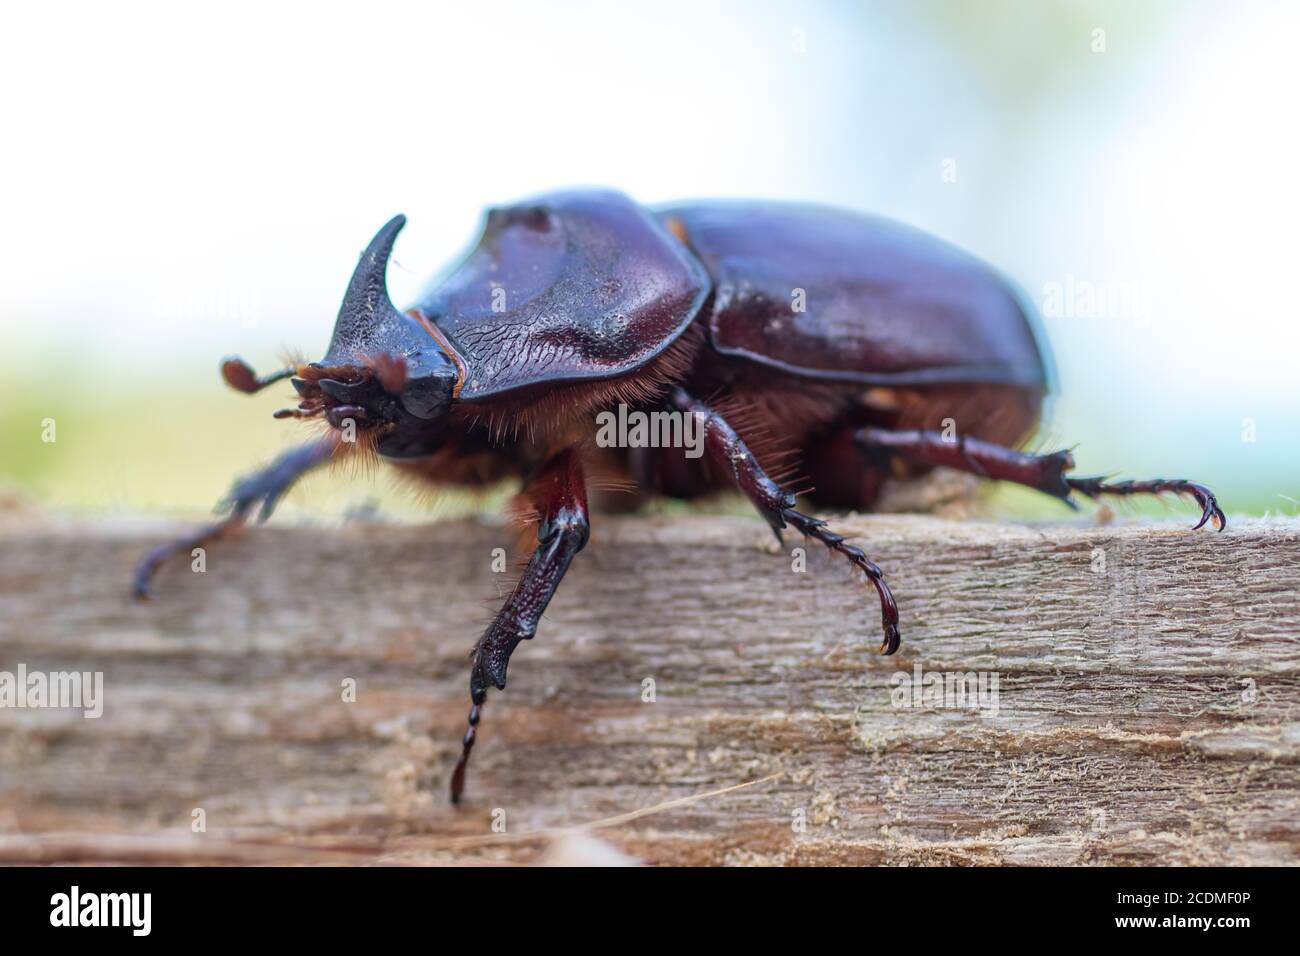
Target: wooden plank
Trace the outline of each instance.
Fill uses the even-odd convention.
[[[757,520],[719,517],[600,518],[534,640],[515,653],[508,691],[490,696],[464,806],[448,806],[445,792],[467,709],[468,650],[514,576],[492,571],[493,548],[512,548],[517,533],[491,524],[264,528],[209,549],[206,572],[167,568],[150,605],[127,600],[128,571],[145,548],[177,529],[154,522],[75,522],[28,515],[0,524],[0,671],[102,671],[106,710],[98,721],[73,710],[0,708],[0,861],[375,862],[532,861],[553,831],[592,824],[621,851],[651,863],[1296,863],[1300,837],[1300,521],[1238,521],[1222,536],[1173,524],[1021,526],[909,516],[849,517],[836,523],[884,567],[900,603],[904,643],[896,657],[880,658],[876,600],[840,561],[811,549],[803,573]],[[997,706],[897,706],[902,677],[913,678],[982,671]],[[342,681],[356,680],[357,701],[343,701]],[[207,830],[192,832],[192,811],[202,808]]]

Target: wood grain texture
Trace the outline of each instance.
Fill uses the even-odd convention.
[[[127,599],[131,563],[175,527],[143,522],[78,523],[31,516],[0,522],[0,670],[103,671],[107,705],[97,721],[70,710],[0,709],[0,861],[485,863],[535,860],[550,832],[593,823],[624,854],[658,864],[1297,863],[1300,851],[1300,521],[1236,521],[1227,534],[1191,533],[1185,524],[1019,526],[910,516],[849,517],[836,522],[884,568],[900,602],[904,644],[895,658],[878,657],[878,605],[843,563],[813,549],[801,574],[757,520],[717,517],[600,518],[534,640],[515,653],[508,691],[490,695],[464,806],[449,807],[445,793],[467,710],[468,650],[514,576],[492,572],[492,549],[516,544],[512,529],[469,521],[430,526],[265,527],[209,549],[206,573],[166,568],[152,604]],[[891,677],[921,671],[997,673],[997,716],[957,708],[895,707]],[[190,832],[195,807],[206,811],[206,833]],[[699,794],[759,779],[756,785],[696,800]],[[357,681],[357,701],[342,701],[344,679]],[[492,832],[493,811],[504,811],[506,833]],[[654,679],[655,702],[642,702],[644,680]]]

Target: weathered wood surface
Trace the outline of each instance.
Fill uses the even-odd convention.
[[[74,711],[0,709],[0,861],[323,862],[407,863],[529,861],[544,850],[543,832],[600,822],[602,838],[645,862],[734,864],[917,863],[1297,863],[1300,847],[1300,522],[1236,522],[1226,534],[1190,533],[1185,524],[1024,526],[880,515],[840,521],[885,569],[901,603],[904,645],[894,658],[878,657],[877,602],[842,564],[813,549],[801,574],[757,520],[710,517],[601,519],[534,639],[515,654],[508,691],[490,696],[465,805],[449,807],[445,794],[466,712],[467,652],[513,575],[492,572],[492,549],[515,544],[511,530],[467,521],[424,527],[265,528],[209,549],[206,573],[167,568],[152,604],[132,604],[126,586],[132,562],[171,525],[12,520],[0,528],[0,670],[102,670],[106,713],[92,721]],[[1000,684],[996,717],[959,709],[894,707],[891,675],[936,672],[996,672]],[[699,799],[683,799],[759,779],[748,788]],[[205,810],[206,833],[191,832],[193,809]],[[356,703],[342,701],[344,679],[357,680]],[[493,811],[504,811],[505,834],[492,832]],[[655,680],[655,702],[642,702],[645,679]]]

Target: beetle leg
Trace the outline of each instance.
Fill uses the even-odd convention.
[[[916,462],[963,470],[994,480],[1010,481],[1050,494],[1072,505],[1071,494],[1075,491],[1094,499],[1105,494],[1120,495],[1174,493],[1191,495],[1202,508],[1202,515],[1194,530],[1212,520],[1221,532],[1226,526],[1226,518],[1213,493],[1203,485],[1186,480],[1108,481],[1096,477],[1076,478],[1064,474],[1075,465],[1068,449],[1046,455],[1031,455],[977,439],[964,437],[948,438],[936,431],[897,431],[868,427],[856,432],[856,440],[866,451],[896,453]]]
[[[152,579],[160,566],[170,559],[217,540],[246,523],[253,508],[260,503],[258,523],[268,520],[281,497],[303,474],[330,458],[338,441],[331,436],[284,452],[263,469],[238,480],[217,508],[230,510],[226,518],[201,528],[192,534],[153,548],[138,565],[134,577],[134,594],[139,600],[150,597]]]
[[[451,800],[458,803],[464,788],[466,770],[489,684],[499,690],[505,688],[509,659],[519,642],[533,637],[541,617],[575,555],[585,546],[589,535],[589,519],[584,473],[577,452],[570,448],[553,457],[528,483],[526,494],[539,514],[538,544],[512,594],[474,647],[470,681],[471,708],[461,756],[451,778]]]
[[[886,655],[894,653],[901,643],[896,603],[880,568],[860,549],[846,543],[843,537],[831,531],[825,522],[795,510],[796,498],[770,478],[739,436],[721,415],[680,388],[674,388],[667,399],[677,410],[701,416],[704,427],[704,448],[711,461],[729,470],[736,485],[756,507],[779,538],[782,528],[792,526],[805,535],[819,541],[829,549],[842,555],[858,568],[874,585],[880,601],[884,636],[880,651]]]
[[[1101,495],[1161,494],[1168,492],[1191,495],[1202,508],[1202,516],[1192,530],[1197,530],[1211,520],[1220,532],[1226,528],[1226,517],[1212,491],[1199,483],[1178,479],[1155,479],[1143,481],[1128,481],[1110,482],[1098,477],[1078,478],[1066,477],[1066,481],[1071,488],[1095,500]]]

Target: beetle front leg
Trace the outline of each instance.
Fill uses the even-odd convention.
[[[170,559],[217,540],[246,523],[252,509],[260,503],[258,522],[266,521],[271,515],[278,501],[303,474],[329,459],[338,442],[332,435],[284,452],[263,469],[238,480],[218,508],[228,508],[230,513],[226,518],[203,527],[190,535],[154,548],[138,565],[134,577],[133,593],[140,600],[150,597],[152,579],[159,568]]]
[[[824,521],[795,510],[796,496],[785,491],[767,475],[753,454],[726,420],[706,404],[694,398],[681,388],[674,388],[667,399],[676,410],[700,416],[704,429],[704,450],[712,462],[728,470],[737,486],[756,507],[781,541],[781,530],[789,525],[845,557],[871,581],[879,596],[884,636],[880,651],[886,655],[893,654],[901,644],[896,603],[880,568],[860,549],[846,543],[844,537],[831,531]]]
[[[870,454],[898,454],[912,461],[962,470],[993,480],[1011,481],[1059,498],[1072,506],[1071,493],[1075,491],[1094,499],[1104,495],[1160,494],[1168,492],[1191,495],[1202,508],[1202,515],[1194,530],[1212,520],[1221,532],[1226,526],[1226,518],[1213,493],[1203,485],[1182,479],[1163,479],[1111,482],[1096,477],[1076,478],[1065,475],[1074,464],[1071,454],[1065,450],[1046,455],[1030,455],[977,439],[962,436],[947,438],[939,432],[913,430],[897,431],[869,427],[859,430],[856,440]]]
[[[506,687],[507,666],[517,644],[533,637],[541,617],[575,555],[585,546],[589,535],[589,517],[584,474],[577,452],[570,448],[551,459],[528,484],[526,493],[539,515],[538,544],[512,594],[474,648],[470,682],[471,707],[461,755],[451,778],[451,801],[458,803],[464,788],[466,771],[489,684],[500,690]]]

